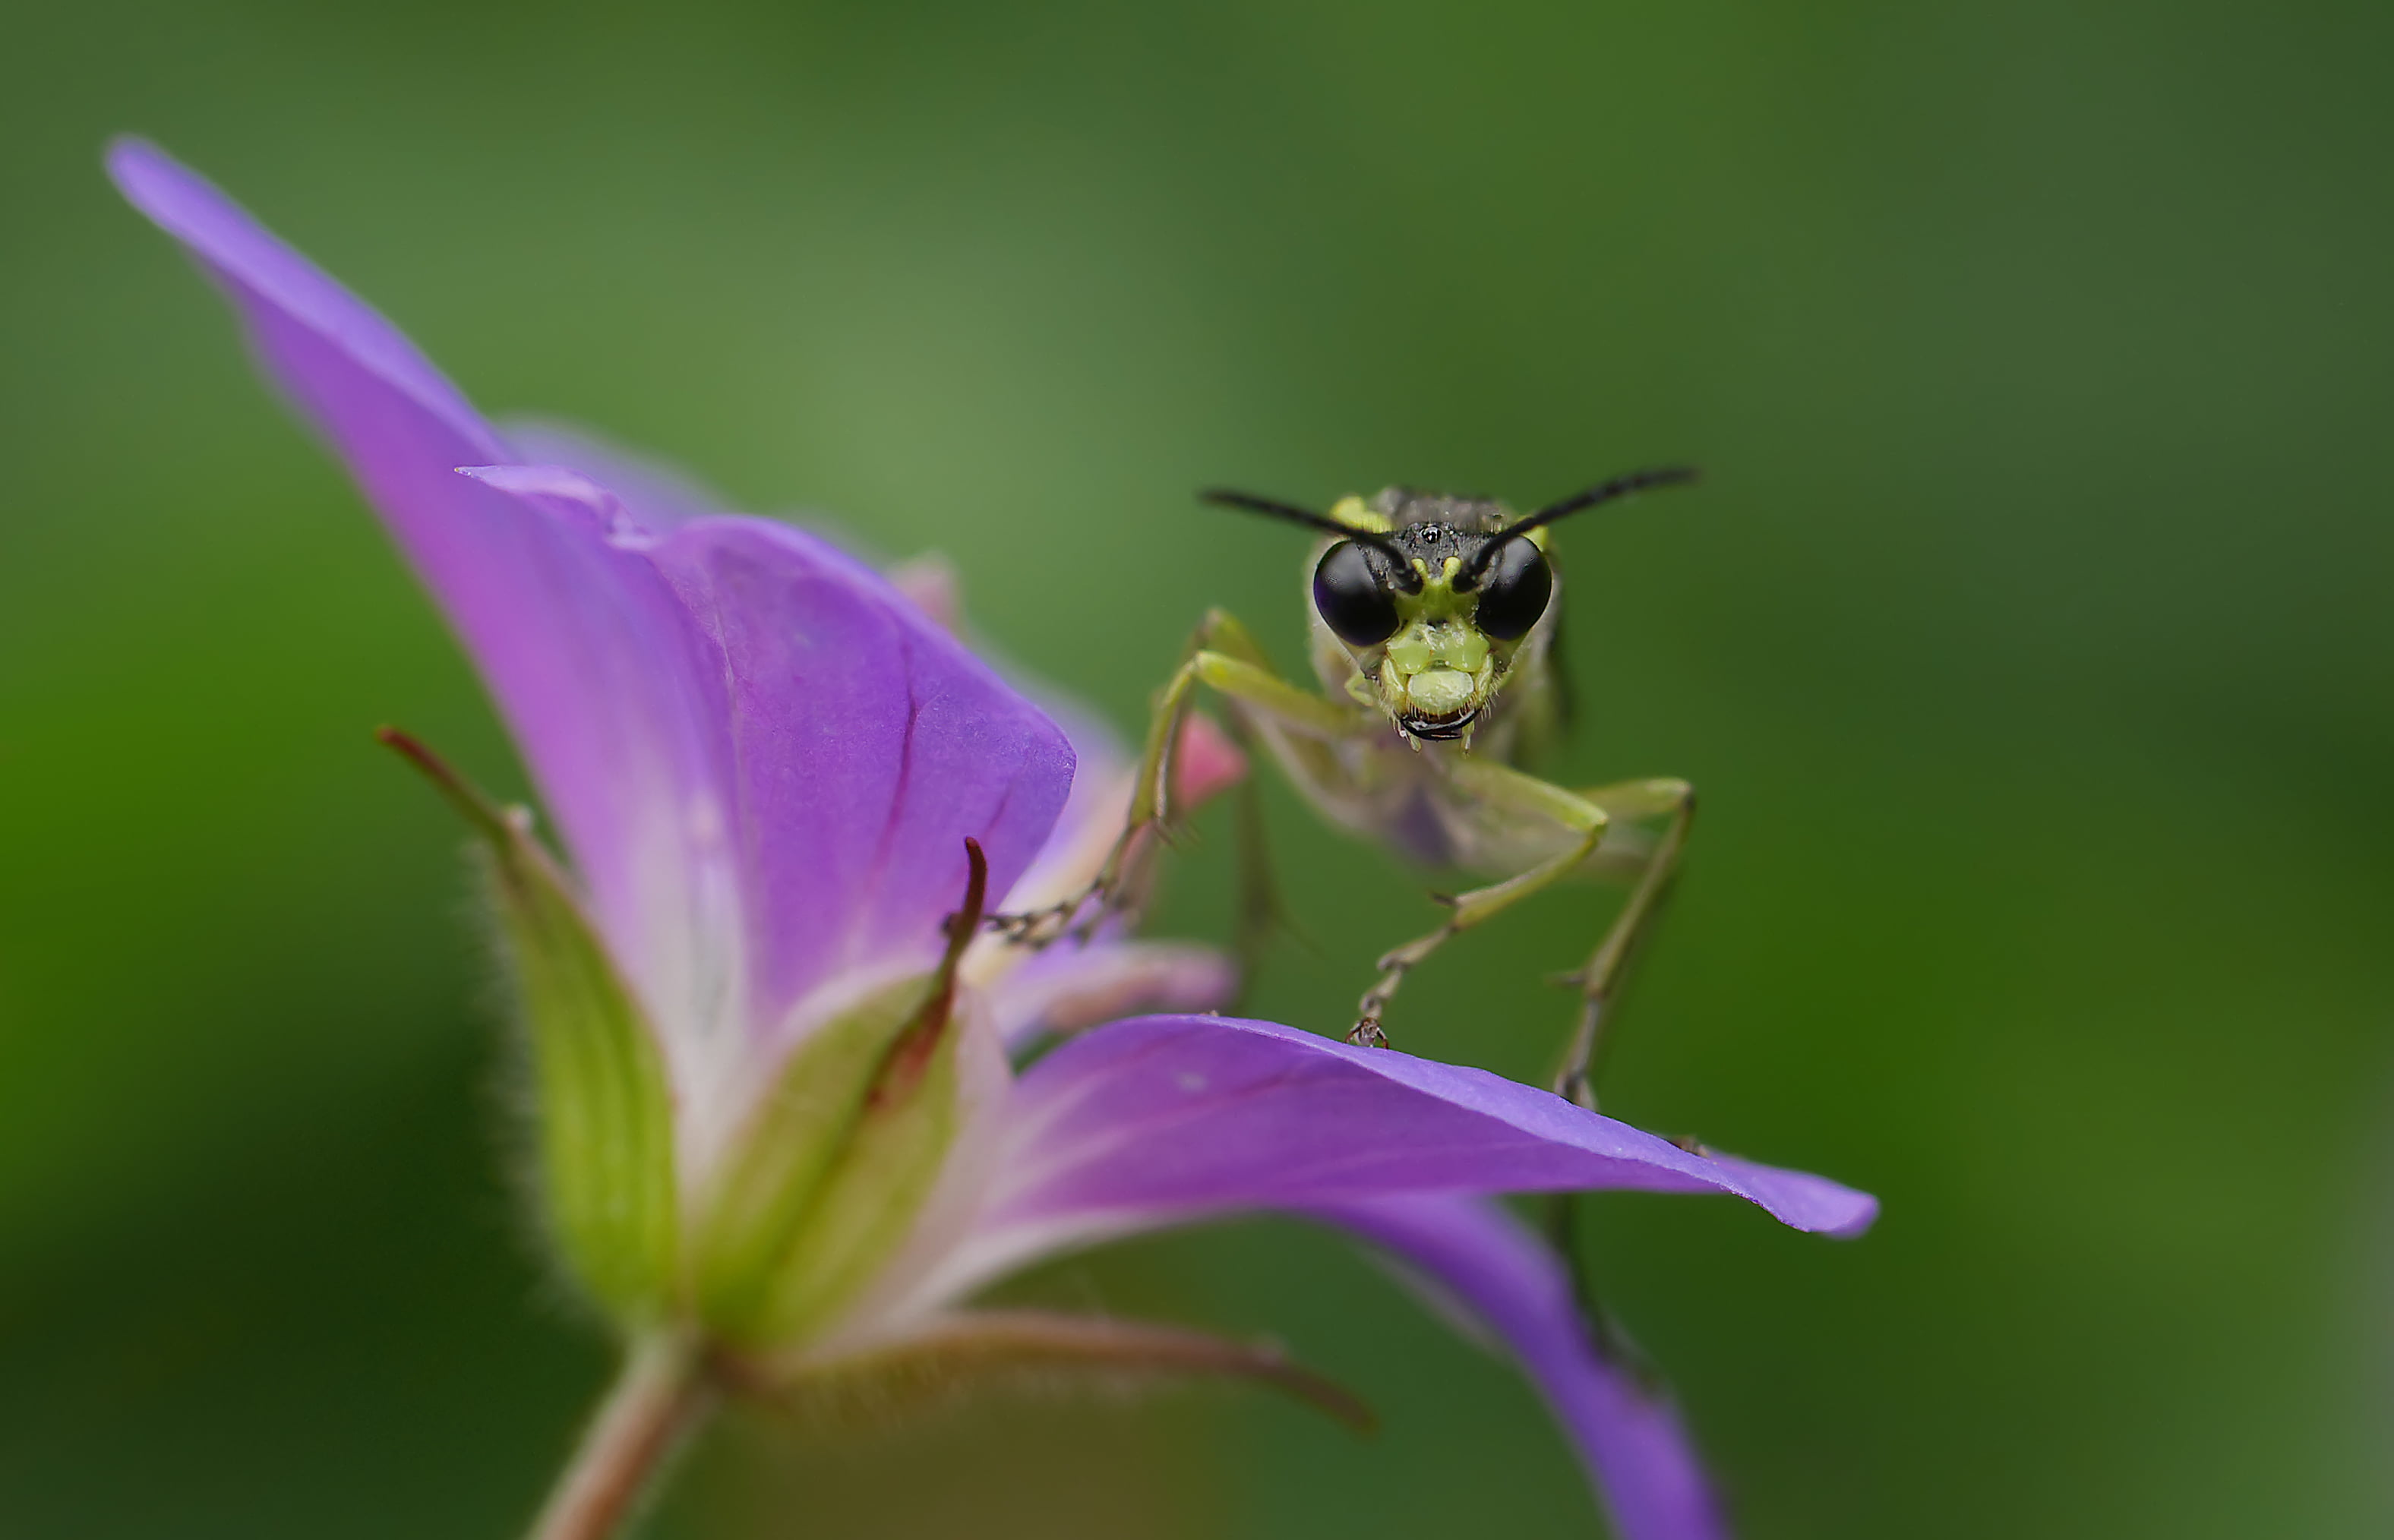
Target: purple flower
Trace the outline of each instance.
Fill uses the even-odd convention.
[[[1821,1178],[1689,1151],[1493,1074],[1341,1044],[1271,1023],[1179,1013],[1113,1020],[1130,1008],[1201,1009],[1224,996],[1230,975],[1209,952],[1108,938],[1033,955],[968,930],[983,902],[1033,903],[1082,882],[1121,814],[1122,766],[1100,732],[1067,733],[887,579],[808,533],[719,512],[672,477],[555,430],[496,431],[397,331],[202,180],[146,144],[121,142],[108,163],[125,196],[187,247],[236,306],[263,366],[346,462],[480,667],[552,818],[572,872],[413,744],[485,839],[533,1048],[547,1217],[567,1267],[626,1332],[631,1365],[543,1522],[546,1535],[604,1533],[645,1467],[711,1393],[738,1389],[835,1403],[1019,1365],[1234,1372],[1272,1379],[1337,1408],[1340,1397],[1267,1350],[1173,1329],[969,1306],[981,1287],[1037,1259],[1127,1234],[1264,1208],[1313,1216],[1399,1257],[1510,1347],[1574,1440],[1624,1534],[1651,1540],[1725,1533],[1671,1408],[1593,1347],[1556,1261],[1490,1199],[1495,1194],[1611,1188],[1738,1194],[1797,1229],[1852,1235],[1874,1218],[1874,1200]],[[1086,1029],[1018,1074],[1006,1050],[1041,1028]]]

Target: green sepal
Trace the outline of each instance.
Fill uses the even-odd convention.
[[[940,1030],[925,1042],[900,1041],[886,1072],[789,1248],[789,1263],[775,1274],[751,1339],[779,1343],[802,1341],[856,1296],[905,1238],[941,1172],[958,1125],[958,1033]]]
[[[1367,1436],[1377,1429],[1370,1406],[1337,1383],[1293,1361],[1284,1349],[1270,1341],[1242,1341],[1163,1323],[1028,1310],[971,1310],[933,1317],[901,1337],[823,1357],[810,1350],[776,1357],[725,1356],[717,1364],[729,1382],[812,1426],[836,1431],[887,1425],[982,1393],[1018,1389],[1038,1390],[1086,1383],[1111,1389],[1143,1382],[1207,1377],[1242,1379],[1281,1389]]]
[[[868,1101],[894,1044],[917,1021],[936,985],[935,976],[923,975],[886,988],[814,1031],[783,1064],[770,1091],[754,1109],[708,1190],[692,1241],[692,1274],[699,1315],[718,1332],[733,1340],[758,1341],[770,1337],[766,1323],[778,1285],[828,1180],[864,1120]]]
[[[563,871],[528,832],[528,820],[495,804],[420,744],[393,729],[376,734],[428,776],[477,835],[529,1049],[537,1122],[538,1186],[544,1220],[573,1281],[612,1314],[637,1323],[663,1314],[675,1283],[677,1219],[670,1089],[653,1031],[597,934]]]
[[[952,922],[950,944],[939,970],[888,986],[814,1031],[786,1060],[712,1184],[693,1244],[693,1275],[698,1313],[718,1338],[742,1347],[763,1349],[798,1342],[850,1298],[903,1238],[940,1174],[957,1123],[956,1033],[950,1031],[956,962],[980,924],[987,871],[978,846],[967,841],[973,875],[963,912]]]

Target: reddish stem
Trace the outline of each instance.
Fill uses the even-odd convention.
[[[714,1396],[693,1346],[678,1336],[662,1334],[634,1342],[615,1385],[611,1389],[531,1532],[530,1540],[608,1540],[630,1519],[663,1464],[712,1405]]]

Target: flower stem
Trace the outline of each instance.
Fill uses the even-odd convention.
[[[604,1399],[531,1532],[529,1540],[607,1540],[632,1516],[652,1478],[681,1441],[711,1407],[715,1396],[694,1344],[677,1334],[657,1333],[633,1341],[619,1376]]]

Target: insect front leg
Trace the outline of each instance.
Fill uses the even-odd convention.
[[[1677,871],[1696,809],[1693,787],[1677,778],[1655,778],[1588,790],[1582,795],[1624,818],[1667,815],[1667,822],[1646,860],[1628,899],[1587,962],[1562,981],[1578,986],[1583,996],[1580,1015],[1554,1084],[1555,1092],[1593,1112],[1597,1107],[1593,1077],[1603,1048],[1608,1009],[1640,942],[1649,935]]]
[[[1123,911],[1147,857],[1147,847],[1158,836],[1169,807],[1167,791],[1177,769],[1179,740],[1198,676],[1196,660],[1203,651],[1203,628],[1177,669],[1155,698],[1149,730],[1122,827],[1093,878],[1083,888],[1054,903],[1022,912],[992,914],[985,923],[1011,943],[1041,949],[1068,934],[1088,935],[1111,915]]]
[[[1287,683],[1273,673],[1259,646],[1240,622],[1219,609],[1209,612],[1193,635],[1179,667],[1156,697],[1124,826],[1094,880],[1081,893],[1046,908],[989,917],[990,926],[1016,943],[1041,947],[1070,932],[1085,936],[1123,905],[1156,840],[1167,836],[1176,810],[1173,798],[1183,727],[1200,685],[1220,694],[1248,718],[1316,738],[1333,738],[1350,728],[1354,710]]]
[[[1462,761],[1453,770],[1455,783],[1481,809],[1494,816],[1535,815],[1565,829],[1571,840],[1557,853],[1502,881],[1442,900],[1450,907],[1450,917],[1440,927],[1388,952],[1379,959],[1380,976],[1358,1004],[1358,1020],[1348,1035],[1348,1043],[1383,1047],[1388,1043],[1381,1023],[1386,1008],[1409,972],[1455,935],[1483,922],[1572,872],[1596,852],[1611,819],[1602,807],[1577,793],[1501,765],[1481,761]]]

